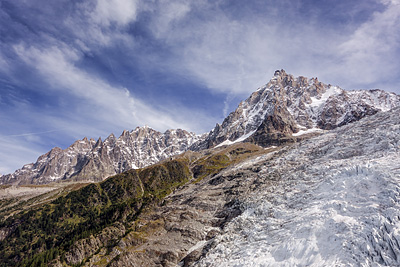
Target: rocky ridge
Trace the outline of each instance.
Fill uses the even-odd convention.
[[[204,140],[197,141],[190,149],[199,150],[246,140],[263,146],[276,145],[290,141],[295,141],[301,135],[333,129],[360,119],[368,115],[372,115],[380,111],[386,111],[400,105],[400,96],[377,89],[373,90],[364,90],[346,91],[337,86],[328,85],[321,82],[316,78],[309,79],[302,76],[296,78],[282,70],[277,70],[270,82],[260,88],[247,99],[239,104],[238,108],[225,119],[222,124],[217,124]]]
[[[0,177],[0,183],[27,184],[41,184],[61,180],[75,180],[100,181],[109,176],[131,169],[141,168],[158,162],[169,157],[182,153],[192,144],[200,138],[196,135],[181,129],[173,130],[168,130],[163,134],[149,127],[138,127],[132,131],[124,131],[118,139],[112,134],[103,141],[100,137],[97,141],[85,138],[77,141],[65,150],[57,147],[45,154],[39,157],[36,163],[27,164],[12,174],[4,175]]]

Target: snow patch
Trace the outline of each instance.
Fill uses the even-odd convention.
[[[336,86],[331,86],[325,91],[327,92],[323,93],[319,99],[315,97],[311,97],[312,103],[308,105],[310,106],[313,107],[318,107],[325,103],[327,99],[331,96],[336,94],[340,94],[342,91],[342,89]]]
[[[241,142],[245,140],[256,132],[256,130],[252,131],[244,135],[243,135],[237,139],[233,141],[231,141],[228,139],[216,146],[216,148],[219,147],[226,145],[231,145],[235,143]]]
[[[293,135],[291,136],[300,136],[306,134],[307,134],[315,132],[323,132],[323,130],[322,129],[316,128],[315,127],[310,129],[304,130],[300,130],[299,132],[291,134]]]

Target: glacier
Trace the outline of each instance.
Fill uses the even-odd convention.
[[[226,225],[222,234],[215,237],[210,250],[194,266],[400,266],[400,108],[387,112],[382,112],[328,132],[290,147],[286,147],[272,155],[265,155],[242,164],[236,168],[253,168],[257,164],[262,170],[256,174],[259,185],[256,190],[241,200],[242,214]]]

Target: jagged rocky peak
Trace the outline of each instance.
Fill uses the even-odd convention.
[[[204,140],[198,142],[191,147],[194,151],[246,140],[265,146],[278,145],[282,143],[299,139],[305,134],[309,134],[324,130],[329,130],[360,119],[365,116],[374,114],[379,111],[385,111],[400,105],[400,99],[398,95],[380,90],[368,90],[346,91],[337,86],[322,83],[317,78],[295,77],[284,70],[277,70],[269,82],[250,95],[248,99],[241,102],[236,110],[231,113],[221,124],[217,124]]]
[[[117,139],[113,133],[112,133],[104,140],[104,144],[111,145],[115,145],[115,143],[117,140]]]
[[[269,88],[273,87],[276,91],[278,99],[285,100],[284,98],[289,101],[286,103],[286,106],[291,106],[294,104],[290,102],[291,99],[299,100],[299,105],[312,103],[312,96],[319,100],[320,100],[322,95],[328,90],[332,88],[337,90],[338,94],[343,90],[339,88],[331,86],[330,84],[327,85],[319,81],[317,77],[309,79],[303,76],[295,77],[292,75],[286,73],[284,69],[275,71],[274,76],[266,86],[259,88],[264,91]]]
[[[138,127],[132,131],[124,130],[121,135],[117,138],[112,134],[107,137],[104,141],[100,138],[98,140],[83,138],[85,139],[75,141],[71,146],[64,150],[57,147],[45,154],[39,157],[36,163],[27,165],[12,174],[1,176],[0,183],[31,184],[46,183],[58,180],[82,180],[99,181],[109,176],[134,168],[141,168],[158,162],[166,158],[185,152],[191,144],[199,140],[199,136],[181,129],[173,130],[167,130],[164,134],[155,130],[147,126],[142,127]]]
[[[92,147],[98,142],[92,138],[90,140],[86,137],[85,136],[82,140],[78,140],[76,141],[66,149],[71,151],[74,150],[80,151],[84,150],[88,151],[88,150],[92,149]],[[59,150],[62,151],[62,149]]]
[[[52,158],[58,154],[62,152],[62,149],[58,147],[55,147],[50,150],[50,151],[45,154],[40,156],[37,160],[37,162],[42,162]]]
[[[161,134],[161,133],[155,130],[148,126],[144,126],[142,127],[136,127],[133,131],[129,132],[125,131],[124,130],[123,135],[126,134],[135,136],[140,137],[144,137],[148,135],[157,134]]]

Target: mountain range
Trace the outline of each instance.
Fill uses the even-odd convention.
[[[42,184],[61,180],[76,181],[100,181],[109,176],[117,174],[133,168],[135,169],[154,164],[164,159],[184,152],[196,141],[201,137],[181,129],[175,130],[167,130],[164,134],[156,131],[149,127],[138,127],[134,130],[130,131],[124,131],[117,139],[112,133],[103,142],[100,137],[98,140],[84,138],[75,142],[65,150],[56,147],[45,154],[39,157],[35,163],[27,164],[12,174],[0,176],[1,183],[24,184]]]
[[[112,134],[103,141],[83,138],[64,150],[56,148],[39,157],[36,163],[29,164],[12,174],[1,176],[0,197],[0,266],[164,266],[400,266],[400,96],[377,89],[348,91],[319,82],[317,78],[294,77],[280,69],[267,84],[259,88],[222,122],[209,132],[200,136],[183,130],[171,130],[161,133],[148,127],[139,127],[131,131],[125,131],[117,138]]]
[[[179,154],[188,150],[197,151],[238,142],[250,142],[265,147],[298,141],[311,135],[336,128],[358,120],[368,115],[372,115],[380,111],[386,111],[400,105],[400,96],[380,90],[364,90],[346,91],[336,86],[328,85],[321,82],[317,78],[295,77],[282,70],[277,70],[269,82],[250,95],[248,99],[240,103],[236,110],[229,114],[221,124],[217,124],[209,133],[198,135],[181,129],[171,130],[161,133],[147,126],[139,127],[131,131],[125,131],[117,138],[112,134],[103,141],[85,138],[77,141],[65,150],[56,147],[47,153],[39,157],[35,163],[26,164],[14,173],[0,176],[0,184],[42,184],[58,181],[101,181],[108,177],[131,169],[142,168]]]

